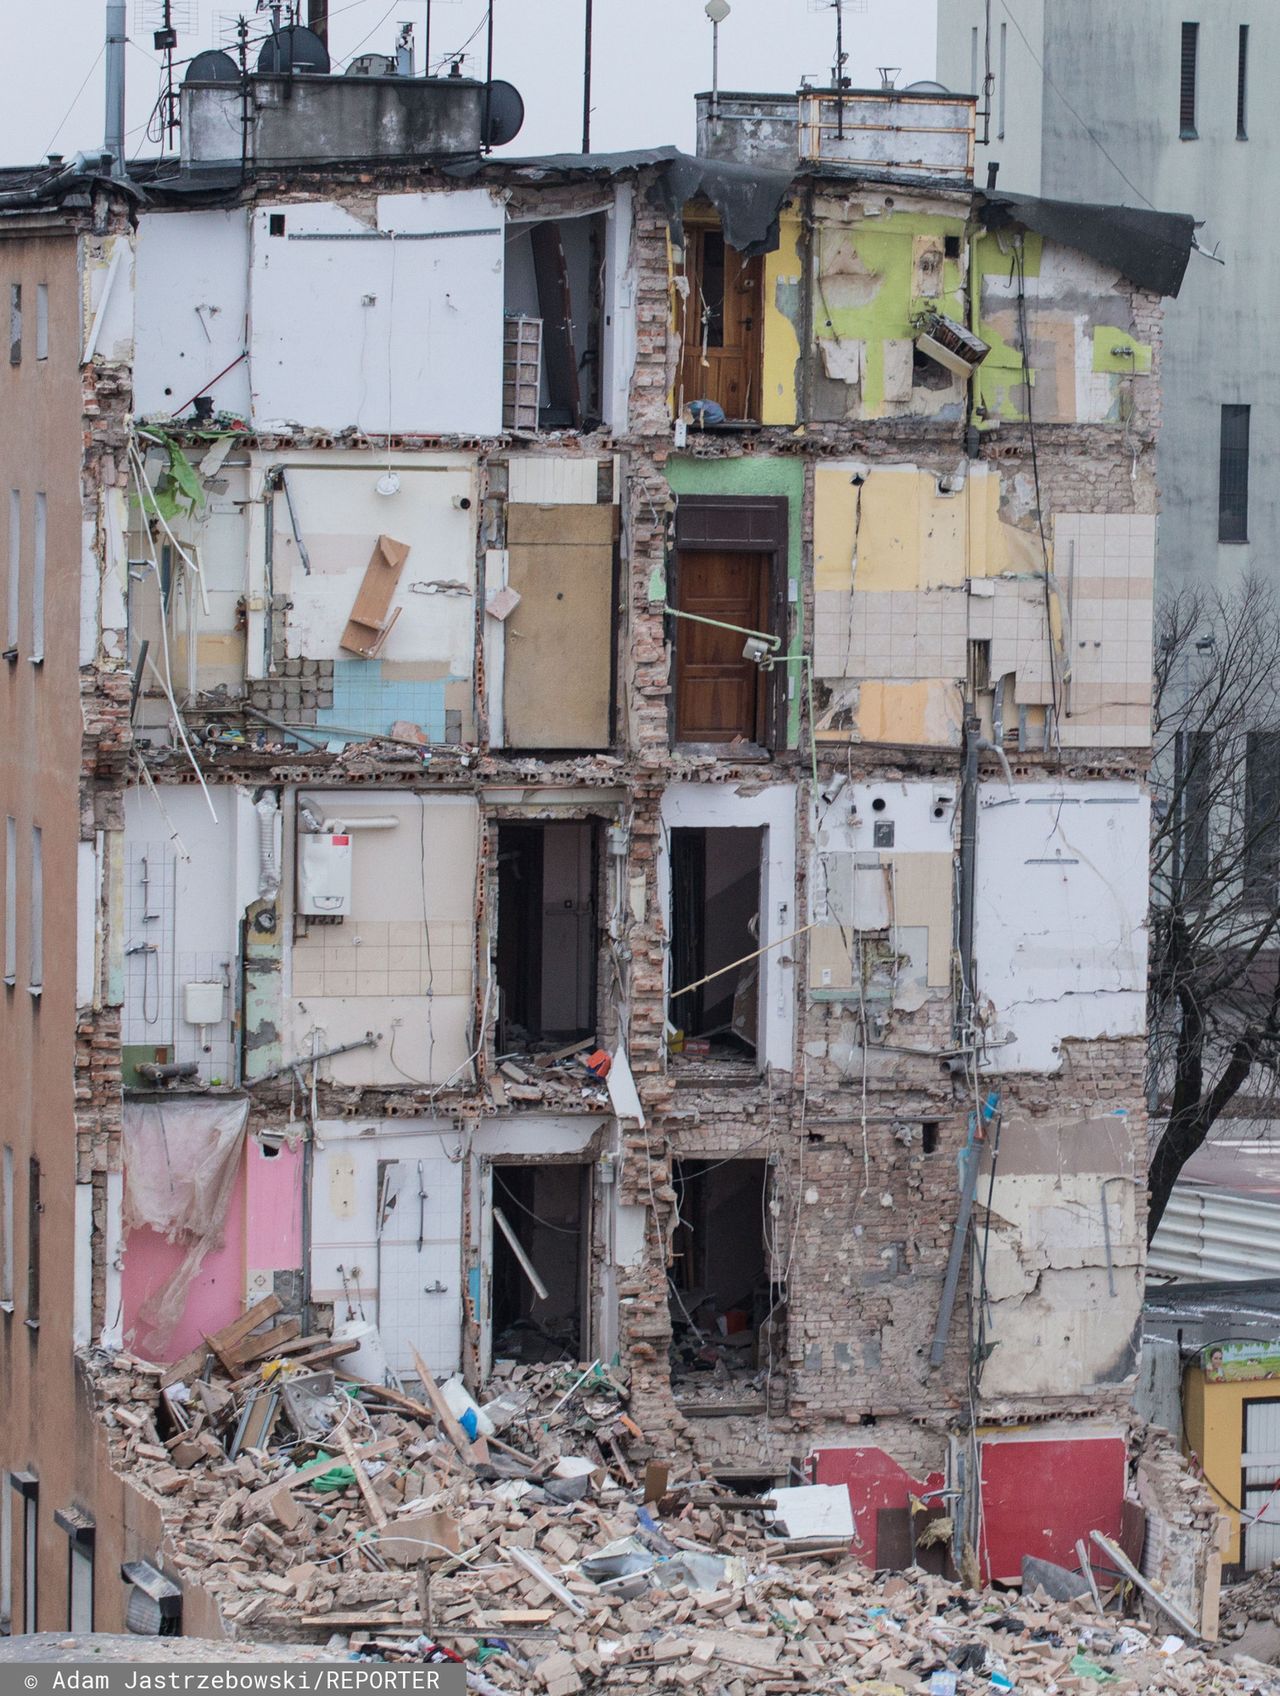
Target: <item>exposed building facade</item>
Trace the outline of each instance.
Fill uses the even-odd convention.
[[[986,1574],[1018,1570],[1029,1434],[1089,1488],[1055,1502],[1046,1553],[1066,1553],[1103,1506],[1119,1520],[1143,1277],[1146,786],[1163,296],[1179,287],[1191,225],[973,192],[971,101],[923,96],[722,96],[695,157],[660,153],[517,162],[477,156],[478,94],[414,84],[404,133],[331,113],[324,158],[300,144],[274,78],[252,78],[254,157],[215,86],[185,89],[183,155],[130,190],[88,170],[41,174],[0,200],[0,252],[23,314],[0,425],[9,480],[6,915],[3,1366],[12,1401],[0,1444],[13,1627],[62,1627],[72,1602],[66,1523],[94,1531],[98,1628],[122,1617],[121,1557],[179,1570],[195,1625],[217,1628],[215,1603],[166,1547],[160,1504],[108,1472],[91,1382],[112,1349],[173,1362],[265,1295],[305,1332],[374,1322],[389,1371],[484,1379],[496,1358],[619,1359],[644,1443],[739,1480],[785,1479],[793,1459],[851,1485],[858,1552],[874,1565],[910,1490],[956,1488],[958,1539]],[[314,79],[306,101],[386,102],[386,88]],[[47,291],[46,359],[27,312]],[[926,157],[899,139],[913,124],[937,137]]]
[[[1278,48],[1273,12],[1251,0],[1211,15],[1153,0],[1117,8],[1091,0],[1061,8],[1030,0],[993,11],[977,0],[938,0],[938,75],[951,89],[979,91],[990,70],[989,117],[979,117],[978,171],[998,160],[1002,188],[1075,200],[1178,207],[1203,220],[1198,242],[1224,264],[1197,256],[1165,321],[1164,416],[1159,449],[1162,517],[1158,555],[1162,582],[1172,591],[1190,582],[1227,585],[1245,571],[1270,574],[1276,553],[1280,511],[1270,480],[1262,473],[1280,444],[1268,307],[1258,279],[1267,276],[1274,247],[1270,221],[1260,213],[1258,195],[1270,175],[1272,148],[1266,92]]]

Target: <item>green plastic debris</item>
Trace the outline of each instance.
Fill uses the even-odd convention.
[[[1081,1652],[1076,1652],[1070,1664],[1070,1670],[1073,1675],[1090,1679],[1100,1682],[1113,1681],[1116,1675],[1104,1669]]]
[[[322,1493],[332,1493],[345,1489],[356,1482],[354,1470],[346,1464],[336,1463],[326,1471],[311,1481],[310,1487]],[[329,1461],[333,1458],[324,1451],[318,1451],[315,1457],[316,1461]]]

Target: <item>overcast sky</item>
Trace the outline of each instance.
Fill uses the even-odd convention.
[[[710,85],[712,31],[700,0],[596,0],[592,148],[606,150],[670,143],[693,147],[693,93]],[[0,164],[35,164],[50,150],[69,154],[101,145],[103,130],[102,46],[106,0],[3,0],[7,37],[0,79]],[[495,73],[520,88],[527,110],[525,128],[510,152],[576,151],[581,141],[582,0],[495,0]],[[720,29],[720,80],[722,89],[791,90],[806,74],[828,79],[834,51],[835,13],[820,0],[732,0],[732,13]],[[879,65],[900,66],[899,85],[934,74],[936,0],[845,0],[845,32],[850,74],[857,85],[877,85]],[[427,0],[330,0],[332,56],[341,64],[356,51],[391,51],[398,20],[412,19],[421,59]],[[159,88],[159,62],[151,43],[163,0],[128,0],[128,118],[130,155],[155,153],[144,129]],[[484,75],[485,0],[432,0],[432,61],[476,36],[467,51],[467,74]],[[172,0],[182,56],[224,42],[238,11],[260,30],[252,0]]]

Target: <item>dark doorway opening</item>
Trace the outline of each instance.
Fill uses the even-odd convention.
[[[686,271],[689,282],[682,329],[681,401],[685,407],[702,400],[718,404],[728,420],[758,420],[761,412],[761,314],[763,262],[759,257],[747,258],[728,245],[718,224],[685,221]]]
[[[492,1202],[493,1209],[491,1318],[493,1358],[532,1362],[577,1361],[587,1357],[589,1338],[590,1219],[591,1166],[577,1163],[493,1165]],[[522,1253],[512,1246],[513,1235]]]
[[[678,828],[671,831],[671,972],[669,1021],[684,1038],[675,1047],[687,1055],[728,1059],[755,1056],[758,1047],[760,959],[747,959],[759,946],[763,828]]]
[[[502,1050],[545,1051],[594,1036],[596,1022],[597,900],[598,835],[592,821],[569,821],[544,824],[501,824],[498,829],[498,900],[496,971],[500,1002],[499,1042]]]
[[[670,1305],[673,1334],[673,1374],[710,1381],[741,1381],[768,1370],[771,1355],[777,1360],[782,1292],[771,1281],[768,1249],[772,1169],[766,1160],[677,1160],[672,1171],[679,1215],[673,1242]]]

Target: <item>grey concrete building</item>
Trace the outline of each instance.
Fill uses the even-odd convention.
[[[979,113],[978,182],[998,160],[1000,188],[1067,199],[1179,208],[1202,220],[1199,243],[1225,263],[1196,256],[1165,320],[1163,425],[1158,452],[1161,501],[1157,572],[1169,589],[1190,579],[1227,584],[1245,570],[1268,572],[1277,556],[1280,500],[1267,470],[1280,449],[1280,348],[1272,332],[1270,287],[1280,232],[1264,198],[1276,172],[1280,130],[1270,92],[1280,60],[1280,16],[1260,0],[1198,8],[1195,0],[1076,0],[1054,6],[1042,0],[938,0],[938,77],[953,91],[990,91],[988,124]]]

